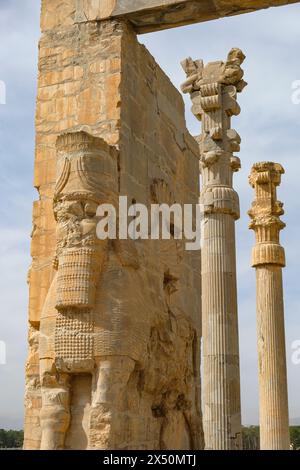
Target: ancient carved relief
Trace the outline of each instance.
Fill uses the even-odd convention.
[[[42,435],[41,448],[50,449],[63,448],[68,428],[72,417],[70,411],[70,377],[75,374],[92,374],[96,366],[95,355],[95,311],[97,292],[105,258],[107,254],[107,242],[98,240],[96,233],[97,218],[96,213],[99,204],[113,199],[115,192],[114,184],[116,173],[116,151],[110,148],[101,140],[81,132],[61,136],[57,142],[57,181],[54,197],[54,212],[57,223],[57,245],[56,254],[53,264],[56,272],[45,303],[41,318],[40,337],[40,370],[42,389],[42,403],[41,418]]]
[[[100,140],[82,132],[63,135],[57,142],[58,159],[57,163],[58,175],[54,198],[54,211],[57,224],[57,248],[53,264],[55,273],[41,316],[39,354],[42,406],[40,417],[42,432],[41,449],[83,448],[96,449],[130,448],[181,449],[202,447],[202,433],[198,386],[200,381],[199,349],[200,337],[197,324],[193,325],[186,314],[180,284],[182,264],[184,255],[183,240],[154,240],[153,248],[159,255],[154,277],[145,270],[147,263],[141,261],[147,254],[148,248],[136,245],[134,240],[98,240],[96,235],[97,207],[101,202],[116,204],[118,190],[117,151]],[[149,190],[152,203],[174,203],[174,195],[165,181],[159,179],[151,182]],[[148,281],[152,288],[144,288]]]

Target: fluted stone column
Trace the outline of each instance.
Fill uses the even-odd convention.
[[[232,154],[240,150],[240,137],[231,127],[231,116],[241,113],[235,97],[247,84],[242,80],[243,74],[241,65],[245,57],[239,49],[231,49],[226,62],[212,62],[204,66],[202,61],[193,61],[189,58],[182,64],[187,76],[187,80],[182,87],[183,92],[190,93],[193,104],[192,110],[196,117],[202,121],[202,133],[199,139],[201,162],[200,166],[203,185],[200,200],[204,213],[202,256],[202,286],[203,350],[204,372],[203,380],[204,400],[204,428],[206,449],[223,450],[241,449],[241,418],[238,328],[236,276],[235,222],[239,217],[239,198],[233,187],[233,173],[240,168],[240,159]]]
[[[286,361],[282,269],[285,265],[285,254],[279,240],[280,230],[286,226],[279,218],[284,212],[282,203],[277,201],[276,188],[281,183],[281,175],[285,172],[280,164],[268,162],[254,164],[249,180],[251,185],[255,190],[256,198],[249,213],[252,220],[249,227],[255,231],[256,239],[256,245],[253,250],[252,259],[252,266],[256,268],[257,302],[257,332],[259,367],[260,410],[260,446],[262,450],[284,450],[289,449],[290,440],[289,431],[288,403]]]

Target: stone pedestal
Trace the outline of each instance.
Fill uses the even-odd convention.
[[[196,117],[202,121],[202,133],[199,140],[201,159],[201,171],[203,186],[201,193],[200,202],[203,211],[202,282],[203,348],[204,370],[203,386],[204,396],[204,428],[206,449],[223,450],[241,449],[240,383],[236,275],[235,220],[239,219],[239,198],[233,187],[233,173],[240,168],[240,160],[232,153],[240,151],[240,137],[231,127],[231,116],[241,113],[235,97],[247,84],[242,80],[243,74],[241,65],[245,57],[239,49],[231,49],[226,62],[212,62],[204,66],[201,60],[195,62],[188,58],[182,65],[187,75],[187,80],[182,87],[183,92],[190,93],[193,104],[192,110]]]
[[[256,198],[249,213],[252,221],[249,227],[255,231],[257,243],[253,250],[252,264],[256,269],[257,301],[257,337],[259,365],[260,413],[260,449],[265,450],[288,450],[290,445],[289,428],[287,383],[283,296],[282,269],[285,265],[285,255],[284,250],[279,243],[279,232],[285,225],[278,217],[283,214],[282,204],[276,198],[276,187],[280,184],[283,168],[278,164],[265,162],[254,165],[250,177],[250,182],[256,193]]]

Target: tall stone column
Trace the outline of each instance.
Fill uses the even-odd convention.
[[[240,167],[240,159],[232,154],[240,150],[240,137],[231,127],[231,116],[240,114],[240,108],[236,100],[237,92],[241,92],[246,84],[242,79],[243,75],[241,65],[245,57],[240,49],[231,49],[226,62],[213,62],[204,66],[202,61],[185,60],[182,65],[187,75],[187,80],[182,87],[183,92],[190,93],[193,104],[192,112],[202,123],[202,133],[199,139],[201,158],[201,172],[203,185],[200,200],[203,209],[202,282],[203,338],[204,376],[203,380],[204,398],[204,428],[206,449],[231,450],[241,448],[241,413],[237,303],[235,237],[235,222],[239,217],[239,198],[233,187],[233,175]]]
[[[283,293],[282,276],[282,269],[285,265],[285,254],[279,240],[280,231],[286,226],[279,218],[284,212],[282,203],[277,200],[276,188],[280,183],[284,170],[280,164],[268,162],[254,164],[249,179],[251,185],[255,190],[256,198],[249,213],[251,218],[250,229],[255,230],[256,242],[252,256],[252,266],[256,268],[257,308],[257,333],[259,365],[260,413],[260,446],[262,450],[284,450],[289,449],[290,440],[289,435],[288,401],[287,384]]]

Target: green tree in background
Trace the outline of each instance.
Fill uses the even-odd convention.
[[[8,448],[13,449],[22,448],[24,435],[23,430],[19,431],[11,430],[7,431],[0,428],[0,448]],[[250,426],[248,427],[243,427],[242,433],[243,443],[243,450],[259,450],[259,426]],[[294,450],[300,450],[300,426],[291,426],[290,429],[291,443]]]
[[[300,426],[291,426],[290,429],[291,442],[294,450],[300,450]]]
[[[250,426],[248,427],[243,427],[242,430],[243,450],[259,450],[259,426]]]
[[[0,448],[8,448],[12,449],[17,448],[21,448],[23,445],[23,441],[24,435],[23,431],[8,430],[8,431],[1,429],[0,430]]]
[[[243,427],[242,433],[243,439],[243,450],[259,450],[259,426],[251,426],[249,427]],[[290,426],[290,433],[291,443],[293,450],[300,450],[300,426]]]

